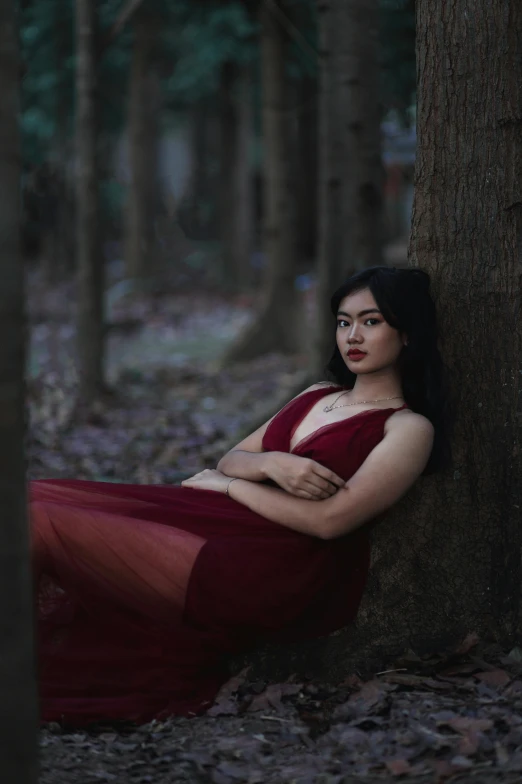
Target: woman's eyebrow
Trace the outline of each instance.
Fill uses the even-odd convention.
[[[361,317],[368,314],[373,313],[381,313],[380,310],[372,308],[373,309],[367,309],[360,311],[357,315],[357,317]],[[345,316],[351,318],[351,316],[349,313],[342,311],[338,311],[338,316]]]

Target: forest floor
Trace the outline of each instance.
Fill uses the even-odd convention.
[[[283,684],[249,680],[247,670],[229,681],[205,716],[175,719],[139,726],[101,726],[79,731],[66,731],[53,723],[41,729],[41,784],[170,784],[176,782],[222,784],[347,784],[353,782],[412,781],[439,784],[446,782],[520,782],[522,778],[522,651],[518,648],[508,651],[469,636],[458,651],[420,659],[411,654],[394,663],[388,670],[363,680],[358,673],[349,674],[342,684],[332,685],[295,675]],[[211,293],[113,300],[107,367],[111,392],[98,402],[83,425],[75,422],[72,404],[76,384],[72,319],[74,305],[67,287],[45,292],[36,278],[30,280],[31,346],[29,372],[30,430],[28,442],[30,478],[51,476],[145,483],[175,483],[204,467],[211,467],[270,402],[292,391],[305,369],[305,357],[291,359],[275,354],[218,371],[220,352],[249,319],[248,302],[230,302]]]

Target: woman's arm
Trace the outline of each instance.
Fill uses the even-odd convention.
[[[401,412],[400,416],[390,417],[383,440],[377,445],[353,477],[332,497],[319,501],[309,501],[296,498],[280,490],[265,487],[240,479],[231,483],[229,487],[229,496],[268,519],[297,531],[324,539],[331,539],[346,534],[375,517],[397,502],[410,488],[425,468],[433,444],[433,426],[425,417],[411,412]]]
[[[268,427],[277,414],[275,414],[272,418],[236,445],[221,458],[217,465],[217,470],[231,477],[236,477],[258,482],[271,478],[269,474],[269,468],[274,456],[281,453],[263,452],[262,441]],[[295,397],[297,397],[306,392],[325,386],[321,384],[314,384]]]
[[[218,463],[217,470],[230,477],[244,479],[253,482],[261,482],[268,479],[272,480],[289,494],[303,498],[316,500],[329,497],[345,484],[342,479],[335,474],[314,461],[284,452],[275,451],[263,453],[262,440],[272,418],[225,454]],[[306,391],[323,387],[319,384],[309,387]]]

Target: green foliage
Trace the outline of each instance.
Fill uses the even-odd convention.
[[[22,139],[24,163],[31,165],[39,164],[46,159],[52,146],[59,148],[72,133],[74,112],[75,38],[74,4],[72,0],[35,0],[22,8],[20,19],[21,23],[20,33],[23,73],[22,86]],[[131,34],[125,29],[105,50],[99,64],[99,82],[101,125],[104,130],[115,131],[120,129],[124,121],[124,102],[130,57]],[[122,0],[104,0],[97,5],[101,45],[121,9]]]
[[[217,96],[221,67],[226,62],[241,64],[258,62],[258,0],[175,0],[144,0],[143,12],[152,13],[161,17],[161,31],[157,52],[157,61],[164,79],[166,106],[183,112],[190,105]],[[48,158],[51,147],[60,150],[73,131],[74,105],[74,5],[72,0],[33,0],[21,7],[21,44],[23,64],[22,97],[23,158],[26,164],[37,164]],[[415,34],[414,0],[380,0],[381,28],[382,94],[385,107],[402,110],[410,105],[415,86],[414,38]],[[132,44],[132,24],[128,24],[103,51],[99,65],[100,111],[101,129],[112,134],[119,133],[125,124],[127,86]],[[288,68],[292,80],[317,77],[318,63],[313,51],[317,51],[317,0],[285,0],[284,8],[290,40]],[[123,6],[123,0],[97,0],[98,18],[102,44]]]
[[[72,4],[70,0],[38,0],[22,8],[20,37],[23,75],[22,82],[22,146],[24,161],[31,164],[39,163],[46,158],[50,145],[69,132],[73,94],[74,64],[72,53],[73,39],[73,27]]]
[[[298,80],[303,77],[317,78],[319,69],[319,53],[317,7],[317,0],[287,0],[284,8],[287,19],[286,25],[288,34],[290,38],[289,56],[289,72],[292,78]]]
[[[227,3],[209,2],[202,5],[186,2],[177,5],[171,17],[171,23],[163,34],[163,48],[170,58],[173,66],[165,81],[166,94],[172,106],[188,105],[215,94],[218,88],[221,67],[226,61],[242,64],[252,61],[256,55],[257,44],[256,39],[257,25],[241,2]]]

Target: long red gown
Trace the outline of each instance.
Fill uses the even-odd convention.
[[[31,483],[31,509],[34,555],[43,573],[39,591],[39,670],[42,718],[78,726],[103,720],[128,719],[138,723],[175,714],[199,713],[209,707],[220,685],[227,679],[226,657],[264,640],[297,640],[324,635],[349,623],[356,615],[369,568],[370,547],[367,526],[330,542],[299,533],[264,518],[222,493],[178,487],[119,484],[73,480],[39,480]],[[324,427],[298,443],[292,453],[314,459],[348,481],[383,436],[384,423],[395,409],[380,409],[362,413]],[[263,439],[263,450],[290,451],[289,444],[295,429],[316,401],[333,390],[324,388],[307,392],[291,402],[273,419]]]

